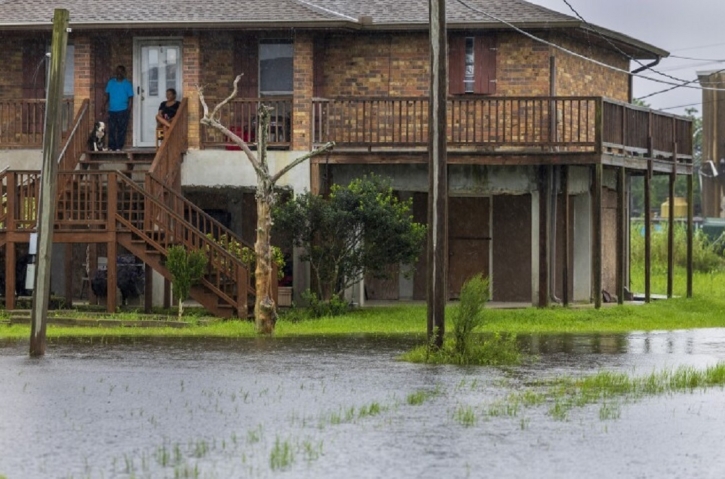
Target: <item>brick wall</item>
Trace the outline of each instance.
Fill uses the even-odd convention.
[[[77,113],[83,101],[91,98],[92,84],[92,74],[91,39],[87,36],[76,36],[73,41],[74,47],[74,111]]]
[[[292,150],[309,150],[311,146],[311,115],[313,87],[313,35],[309,33],[296,33],[294,41],[294,57],[293,61],[294,75],[294,91],[292,125]]]
[[[11,38],[3,35],[0,39],[0,48],[3,52],[3,65],[2,74],[0,74],[0,100],[16,100],[22,98],[22,86],[23,74],[22,67],[23,63],[22,46],[23,39],[17,37]]]
[[[584,96],[603,96],[622,101],[628,101],[628,75],[610,69],[576,57],[556,49],[555,53],[557,65],[557,94],[561,96],[569,96],[573,95]],[[620,55],[601,48],[568,39],[560,35],[553,35],[552,41],[566,49],[624,70],[629,70],[629,61]]]
[[[200,60],[201,64],[200,82],[204,89],[205,98],[215,103],[230,94],[232,90],[232,85],[235,75],[233,68],[234,54],[233,50],[234,36],[231,32],[210,32],[200,34],[199,39],[201,50]]]
[[[201,117],[200,104],[198,97],[197,86],[201,84],[202,80],[201,75],[201,57],[200,36],[193,34],[188,34],[183,37],[182,53],[183,57],[182,62],[183,73],[182,74],[183,96],[188,99],[188,147],[191,149],[198,149],[201,143],[200,138],[200,125],[199,121]]]

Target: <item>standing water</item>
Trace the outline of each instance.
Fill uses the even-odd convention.
[[[29,359],[26,342],[0,342],[0,479],[59,478],[340,478],[433,478],[484,477],[499,478],[724,477],[725,471],[722,443],[725,438],[725,392],[720,388],[629,399],[614,405],[600,402],[572,409],[566,417],[555,417],[546,403],[523,408],[507,403],[512,394],[524,393],[540,381],[562,376],[580,376],[603,371],[623,371],[635,377],[685,364],[700,369],[725,360],[725,329],[609,335],[524,337],[519,342],[539,359],[518,368],[494,368],[414,365],[395,360],[398,355],[416,345],[416,339],[371,338],[211,340],[142,340],[106,342],[68,341],[50,343],[45,359]]]

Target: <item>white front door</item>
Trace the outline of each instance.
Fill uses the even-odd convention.
[[[161,102],[166,100],[166,90],[173,87],[177,92],[177,98],[180,102],[182,95],[181,41],[166,40],[140,39],[135,42],[135,57],[134,80],[135,93],[134,104],[134,146],[155,146],[156,116]]]

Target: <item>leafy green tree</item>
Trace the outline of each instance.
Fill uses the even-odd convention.
[[[172,246],[168,251],[165,265],[172,275],[172,281],[174,292],[178,300],[178,316],[180,320],[183,314],[183,303],[189,296],[191,288],[196,283],[202,278],[207,261],[207,258],[204,252],[200,250],[188,250],[182,246]]]
[[[274,228],[291,238],[294,245],[303,248],[302,260],[309,262],[314,283],[319,297],[325,299],[342,296],[345,289],[359,281],[367,274],[377,278],[388,278],[390,273],[387,267],[394,264],[413,265],[420,254],[425,236],[425,226],[414,222],[411,213],[412,201],[399,201],[388,182],[379,177],[371,175],[353,181],[346,187],[335,185],[327,198],[306,193],[276,208],[274,212]]]

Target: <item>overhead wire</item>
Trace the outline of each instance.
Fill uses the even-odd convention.
[[[471,6],[463,0],[455,0],[460,4],[474,12],[481,14],[507,26],[521,34],[533,40],[550,46],[573,56],[608,69],[657,83],[673,86],[680,86],[680,84],[631,72],[582,55],[572,51],[536,36],[517,27],[511,23],[496,16]],[[725,91],[725,89],[699,86],[699,87],[684,85],[681,87],[696,90],[719,91]]]

